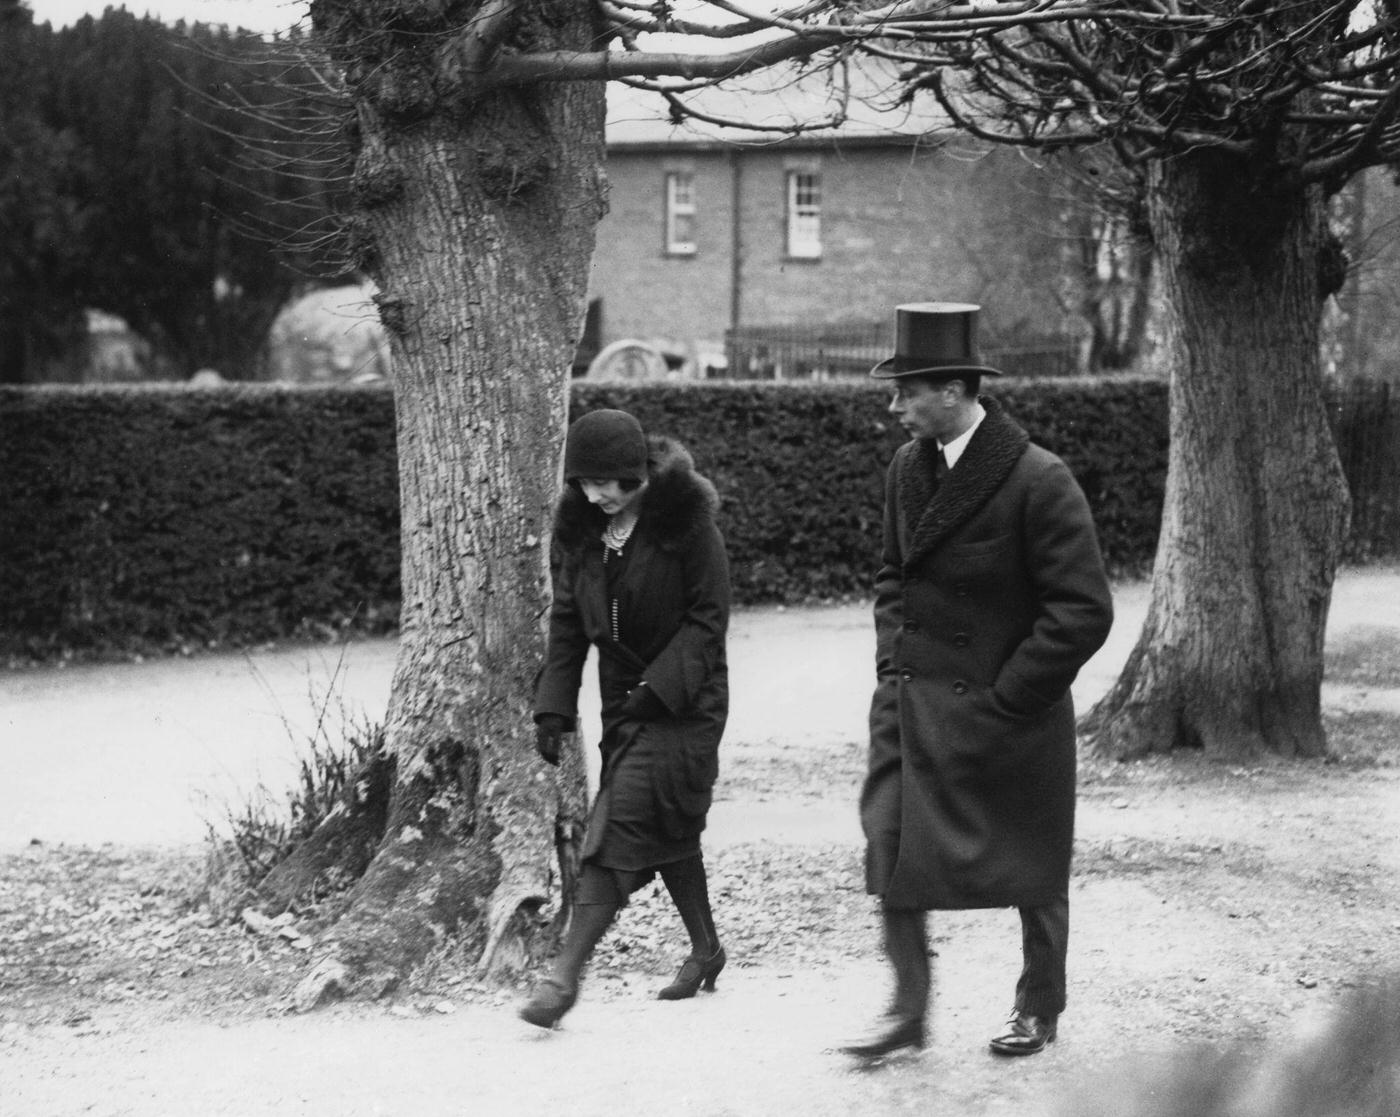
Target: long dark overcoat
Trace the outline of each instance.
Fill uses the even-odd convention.
[[[1042,905],[1067,889],[1075,807],[1075,717],[1069,688],[1079,669],[1105,641],[1113,618],[1110,592],[1087,500],[1064,462],[1028,439],[993,399],[984,398],[986,414],[951,473],[935,482],[936,443],[913,440],[898,449],[887,474],[882,562],[876,579],[877,683],[870,716],[871,744],[860,812],[867,841],[867,889],[892,908],[921,910]]]
[[[571,728],[576,723],[579,686],[589,647],[597,647],[602,719],[603,785],[608,786],[616,758],[623,749],[647,759],[648,779],[627,781],[627,795],[650,795],[659,842],[695,837],[704,827],[718,770],[718,748],[729,710],[726,640],[731,594],[726,550],[714,518],[719,503],[713,484],[695,471],[690,454],[673,439],[653,438],[649,440],[649,483],[641,499],[623,573],[609,592],[601,539],[608,518],[571,485],[557,506],[553,553],[553,599],[546,656],[536,689],[536,714],[560,714]],[[629,691],[644,680],[666,709],[664,717],[646,722],[628,721],[620,711]],[[618,639],[614,638],[612,600],[616,596]]]

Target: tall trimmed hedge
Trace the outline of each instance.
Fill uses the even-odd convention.
[[[388,391],[354,388],[331,391],[247,385],[208,390],[170,387],[4,389],[0,397],[0,655],[11,660],[119,656],[326,634],[346,629],[382,633],[398,621],[398,502],[392,400]]]
[[[719,490],[737,600],[750,603],[868,595],[880,541],[884,470],[904,434],[886,412],[887,390],[869,383],[808,384],[745,382],[627,385],[580,382],[574,386],[572,414],[612,406],[633,412],[649,432],[668,433],[684,443]],[[1034,439],[1064,457],[1079,478],[1092,504],[1109,566],[1119,573],[1140,571],[1150,563],[1159,526],[1167,447],[1165,385],[1150,381],[1057,379],[986,384]]]
[[[392,631],[399,611],[398,506],[392,393],[386,388],[233,385],[221,388],[0,388],[0,658],[12,662],[125,656],[343,632]],[[686,444],[720,490],[739,603],[784,602],[868,595],[879,543],[883,474],[902,435],[887,417],[885,391],[872,384],[675,383],[631,385],[575,383],[573,414],[605,406],[629,409],[653,432],[671,434]],[[1156,381],[1005,380],[987,386],[1034,438],[1066,458],[1090,498],[1109,566],[1119,574],[1145,571],[1155,548],[1167,458],[1166,388]],[[1370,524],[1389,525],[1387,540],[1353,538],[1352,554],[1395,553],[1395,468],[1383,475],[1347,465]],[[1372,423],[1378,409],[1335,406],[1333,411],[1345,462],[1373,463],[1386,456],[1369,450],[1357,458],[1347,447],[1396,442],[1393,409]]]

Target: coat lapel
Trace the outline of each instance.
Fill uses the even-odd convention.
[[[1007,478],[1029,443],[1028,434],[1008,417],[995,399],[983,396],[980,401],[988,414],[973,435],[957,465],[940,485],[934,482],[934,466],[937,454],[936,442],[920,440],[902,458],[898,484],[902,515],[915,525],[912,543],[905,557],[905,570],[912,569],[982,508]]]

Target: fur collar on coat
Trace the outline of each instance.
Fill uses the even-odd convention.
[[[712,483],[695,470],[692,456],[681,444],[666,436],[650,436],[648,440],[648,486],[641,499],[637,529],[663,550],[679,551],[705,519],[713,516],[719,507],[718,495]],[[555,543],[562,551],[577,552],[599,539],[609,517],[588,501],[578,487],[568,484],[556,508],[555,525]]]
[[[1001,486],[1029,445],[1029,435],[1006,415],[999,402],[988,396],[979,397],[986,413],[957,464],[941,485],[936,483],[934,471],[938,450],[934,440],[915,440],[901,449],[897,482],[902,514],[915,525],[911,552],[905,556],[905,568],[916,565],[987,503]]]

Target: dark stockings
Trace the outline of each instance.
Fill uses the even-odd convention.
[[[551,970],[551,980],[568,990],[576,990],[583,967],[638,883],[639,874],[615,871],[586,862],[581,872],[576,900],[570,923]]]
[[[575,906],[567,933],[553,964],[551,972],[551,979],[566,990],[577,989],[582,970],[596,946],[612,923],[622,905],[617,903],[589,903]]]
[[[592,953],[633,891],[650,874],[612,870],[590,863],[585,863],[580,876],[577,897],[571,921],[551,970],[551,980],[568,991],[577,989],[581,973]],[[693,956],[701,960],[712,959],[720,945],[709,901],[706,871],[700,854],[660,867],[660,874],[691,940]]]
[[[697,855],[661,866],[660,875],[690,937],[693,957],[701,961],[713,958],[720,945],[714,922],[708,894],[707,878],[702,856]]]

